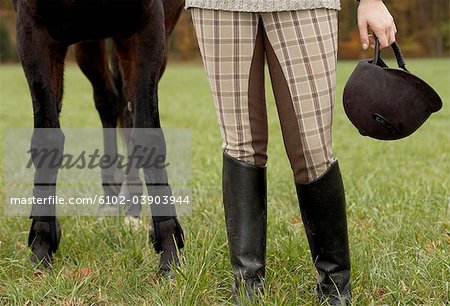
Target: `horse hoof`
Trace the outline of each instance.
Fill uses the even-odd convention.
[[[42,267],[46,270],[51,270],[53,262],[51,253],[48,253],[44,248],[41,250],[33,250],[33,254],[30,257],[31,262],[35,267],[40,268]]]
[[[126,226],[131,228],[137,231],[138,230],[142,228],[143,224],[140,218],[139,217],[127,216],[124,219],[124,223]]]
[[[149,227],[149,239],[150,243],[154,244],[155,242],[156,244],[156,238],[154,226],[153,222],[150,222]]]
[[[117,216],[120,214],[120,210],[118,205],[114,204],[102,204],[104,205],[100,205],[98,209],[98,215],[101,216]]]
[[[53,253],[51,233],[50,222],[36,221],[32,229],[34,239],[33,240],[30,245],[32,253],[30,260],[34,265],[38,267],[42,267],[46,269],[51,269],[53,262]],[[59,244],[60,231],[59,222],[55,221],[57,222],[57,244]]]
[[[169,251],[163,251],[160,256],[160,260],[159,271],[161,275],[169,279],[174,280],[176,279],[174,270],[180,267],[180,262],[185,262],[184,258],[182,255],[181,251],[175,251],[177,252]]]
[[[162,269],[160,268],[159,272],[161,276],[168,279],[175,282],[176,278],[174,271],[171,269]]]
[[[169,220],[157,222],[158,223],[154,226],[158,226],[157,230],[158,234],[155,240],[159,240],[158,241],[160,248],[160,260],[159,267],[161,274],[174,278],[174,268],[179,267],[183,259],[181,251],[177,244],[177,240],[176,238],[178,227],[178,223],[173,219],[169,219]]]

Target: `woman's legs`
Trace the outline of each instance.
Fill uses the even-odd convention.
[[[338,165],[331,152],[331,124],[335,93],[335,78],[337,43],[337,11],[323,9],[307,11],[268,13],[242,13],[193,9],[192,14],[202,55],[212,90],[223,141],[224,154],[223,175],[224,204],[231,261],[236,279],[243,280],[251,297],[254,289],[261,289],[265,266],[266,214],[266,188],[265,173],[267,138],[267,123],[264,93],[264,50],[267,56],[286,148],[294,174],[302,213],[314,261],[321,276],[318,288],[322,299],[344,295],[349,298],[349,263],[344,194]]]
[[[222,137],[224,151],[232,157],[247,163],[260,166],[265,166],[267,159],[266,151],[267,145],[267,120],[264,87],[264,53],[262,35],[258,35],[259,25],[259,14],[249,13],[207,10],[194,8],[191,12],[202,56],[211,87]]]
[[[321,300],[326,300],[333,305],[346,305],[350,300],[350,265],[344,191],[338,163],[332,155],[331,144],[331,132],[332,114],[335,98],[336,57],[337,53],[337,12],[332,10],[319,9],[316,10],[262,14],[266,32],[265,47],[285,144],[293,171],[303,220],[314,263],[319,273],[318,292]]]
[[[293,170],[296,183],[306,183],[320,177],[331,165],[335,160],[332,154],[331,145],[331,132],[332,112],[335,100],[335,85],[337,42],[337,10],[318,9],[299,11],[285,12],[263,13],[262,17],[266,34],[266,52],[286,149]]]
[[[200,48],[212,90],[223,141],[223,199],[231,263],[235,277],[235,283],[233,287],[233,295],[237,302],[241,293],[252,299],[254,295],[263,290],[263,281],[265,273],[266,233],[266,172],[267,124],[264,87],[264,54],[262,28],[260,27],[259,14],[193,9],[192,15]]]

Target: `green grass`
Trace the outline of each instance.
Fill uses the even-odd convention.
[[[148,244],[145,228],[134,233],[124,226],[122,219],[62,218],[63,237],[52,273],[36,274],[29,262],[30,253],[26,245],[29,219],[16,217],[0,219],[0,304],[23,305],[37,304],[50,305],[207,305],[228,304],[232,277],[228,256],[221,198],[221,142],[212,101],[204,71],[200,65],[171,63],[160,87],[161,119],[164,127],[191,128],[193,135],[193,215],[180,218],[186,233],[186,264],[177,273],[177,279],[174,283],[156,276],[158,258]],[[334,151],[340,162],[346,188],[352,260],[352,280],[355,305],[448,305],[450,287],[450,110],[449,101],[450,59],[409,61],[409,68],[432,84],[441,95],[445,104],[443,110],[435,115],[413,136],[397,142],[382,142],[361,137],[345,117],[340,99],[345,82],[356,62],[339,62],[338,95],[334,126]],[[314,292],[315,274],[301,223],[289,164],[283,147],[278,120],[272,96],[268,91],[270,137],[268,175],[268,206],[267,295],[261,303],[268,305],[318,305]],[[21,70],[18,66],[2,66],[0,70],[0,129],[2,136],[7,127],[32,127],[32,112],[28,89]],[[75,66],[67,67],[65,97],[62,118],[62,127],[101,127],[91,98],[92,92],[88,83]],[[4,196],[3,177],[0,186],[0,196]]]

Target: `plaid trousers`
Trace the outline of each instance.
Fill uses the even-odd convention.
[[[264,67],[267,60],[285,146],[296,183],[306,183],[316,180],[335,162],[331,146],[331,135],[332,115],[335,99],[337,48],[337,10],[320,9],[264,13],[236,12],[192,8],[191,12],[201,53],[213,96],[222,137],[224,151],[234,158],[255,165],[265,165],[267,161],[267,152],[268,132],[264,82]]]

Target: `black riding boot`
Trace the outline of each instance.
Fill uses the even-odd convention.
[[[235,282],[232,289],[235,302],[239,304],[240,288],[244,289],[244,295],[252,301],[255,295],[263,293],[263,284],[265,273],[266,229],[266,168],[250,165],[232,158],[224,152],[223,157],[223,196],[230,258],[235,278]]]
[[[336,161],[325,174],[317,180],[307,184],[300,184],[296,185],[302,217],[314,263],[319,273],[319,278],[317,288],[319,297],[322,302],[327,302],[331,305],[349,305],[351,298],[350,273],[350,261],[345,202],[344,188],[338,164]]]

